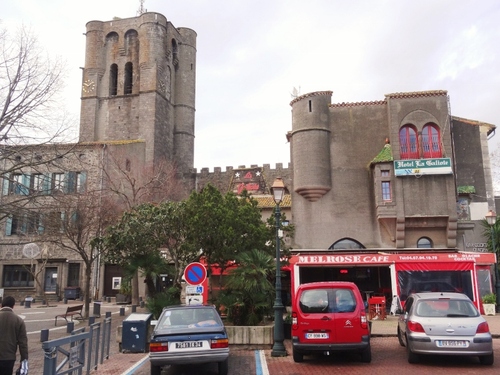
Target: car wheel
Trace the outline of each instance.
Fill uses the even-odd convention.
[[[397,331],[397,335],[400,346],[405,346],[405,344],[403,340],[401,331],[400,330],[398,326]]]
[[[228,373],[228,359],[224,360],[226,361],[218,362],[218,374],[221,375],[227,375]]]
[[[406,337],[406,344],[408,359],[408,363],[413,364],[418,363],[419,361],[419,355],[411,351],[411,349],[408,342],[408,340]]]
[[[368,363],[370,363],[372,358],[371,351],[371,347],[369,344],[368,348],[367,348],[361,352],[361,362]]]
[[[493,365],[494,361],[494,356],[493,351],[490,355],[480,356],[479,357],[480,363],[483,365]]]
[[[301,363],[299,362],[303,362],[303,354],[298,352],[294,349],[293,352],[293,358],[294,362]]]
[[[161,375],[161,366],[156,366],[152,364],[150,366],[150,375]]]

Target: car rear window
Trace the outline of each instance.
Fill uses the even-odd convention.
[[[356,308],[356,300],[352,290],[344,288],[325,288],[323,289],[316,289],[304,290],[301,294],[299,304],[300,308],[303,313],[338,313],[353,312]]]
[[[416,315],[424,317],[475,317],[479,315],[479,313],[471,301],[465,300],[441,299],[435,299],[431,300],[422,300],[417,302],[416,309]]]
[[[163,314],[161,319],[158,323],[159,328],[181,328],[210,327],[221,326],[222,323],[216,312],[210,308],[205,309],[203,308],[187,308],[185,309],[178,309],[168,310]]]

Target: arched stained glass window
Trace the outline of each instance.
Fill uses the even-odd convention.
[[[401,128],[399,132],[400,150],[400,155],[401,159],[418,159],[419,157],[418,141],[418,137],[416,128],[412,125],[406,125]]]
[[[439,128],[434,124],[431,123],[424,126],[422,133],[422,140],[423,158],[441,158],[442,154],[440,134]]]

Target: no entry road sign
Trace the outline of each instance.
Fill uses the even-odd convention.
[[[196,262],[192,263],[190,263],[185,269],[184,273],[184,277],[187,283],[191,285],[198,285],[202,284],[205,280],[207,275],[205,266],[203,264]]]

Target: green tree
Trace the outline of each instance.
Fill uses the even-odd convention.
[[[224,195],[212,185],[207,185],[199,193],[195,192],[191,194],[187,201],[187,224],[189,228],[189,239],[191,248],[200,250],[202,255],[209,266],[206,275],[211,276],[211,265],[217,265],[221,270],[221,275],[230,263],[235,260],[238,254],[257,249],[264,251],[269,251],[266,243],[270,241],[268,229],[262,220],[260,211],[257,206],[257,202],[245,191],[242,195],[238,196],[231,192]],[[210,287],[210,295],[213,302],[215,297]]]
[[[107,250],[106,260],[115,264],[120,264],[128,275],[132,275],[140,270],[145,279],[149,296],[153,296],[157,293],[154,281],[157,275],[164,272],[170,262],[173,263],[175,272],[174,285],[180,289],[181,278],[185,266],[196,258],[196,253],[186,246],[186,232],[184,202],[164,202],[157,205],[146,203],[138,206],[123,214],[119,223],[107,228],[104,238],[104,243]]]

